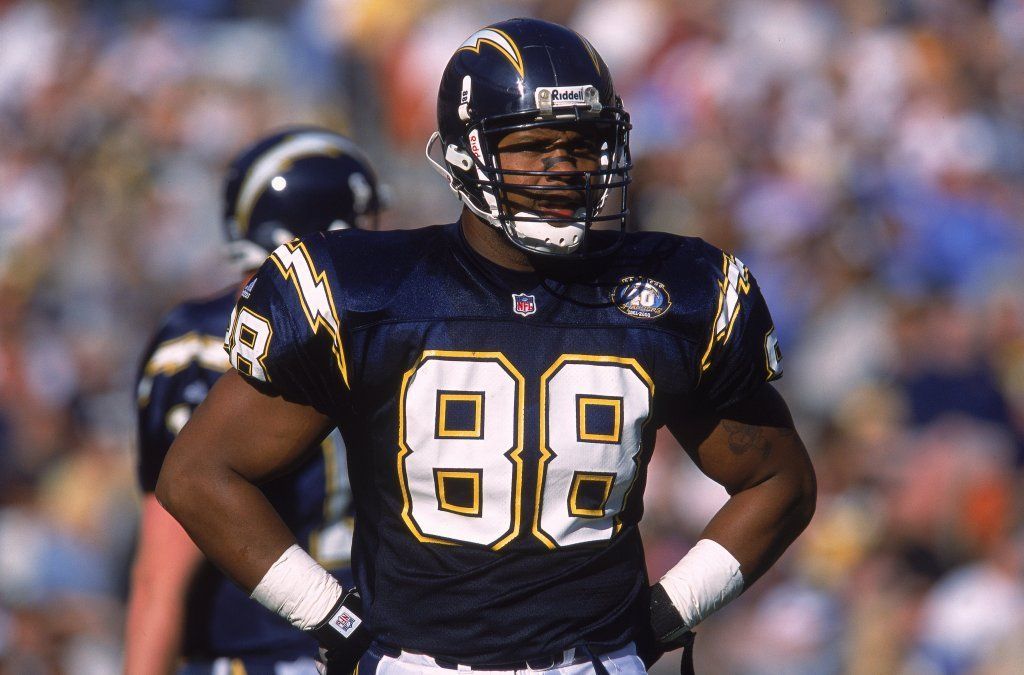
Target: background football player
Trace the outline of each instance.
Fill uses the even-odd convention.
[[[222,341],[236,299],[248,291],[235,285],[212,297],[181,303],[168,314],[145,354],[138,381],[139,481],[145,496],[138,548],[133,573],[126,638],[126,672],[141,674],[174,672],[180,654],[183,673],[273,673],[278,664],[290,664],[289,673],[315,672],[315,642],[253,601],[206,561],[187,535],[156,501],[153,492],[168,448],[191,414],[229,365]],[[294,127],[266,137],[242,152],[230,165],[225,183],[224,220],[230,259],[242,272],[243,284],[274,248],[294,237],[324,230],[375,227],[380,201],[375,174],[361,151],[347,138],[317,127]],[[297,457],[295,470],[261,485],[264,494],[281,514],[290,532],[332,574],[351,586],[349,563],[351,540],[350,498],[343,441],[336,431]]]
[[[603,60],[583,37],[559,25],[519,18],[483,28],[460,45],[443,73],[438,99],[437,165],[465,206],[459,222],[397,233],[323,233],[276,249],[239,302],[227,339],[232,365],[182,432],[168,457],[156,494],[201,547],[257,599],[324,641],[340,673],[372,638],[359,672],[440,672],[453,668],[637,673],[712,612],[734,598],[764,573],[807,524],[814,509],[815,475],[784,402],[769,383],[783,371],[771,317],[754,279],[741,261],[699,240],[658,233],[625,233],[630,125]],[[336,424],[348,441],[356,519],[354,570],[365,607],[303,552],[256,484],[293,461],[307,444]],[[647,579],[638,524],[655,431],[669,427],[702,471],[726,487],[730,495],[687,555],[652,588]],[[601,222],[618,226],[618,232],[591,228]]]

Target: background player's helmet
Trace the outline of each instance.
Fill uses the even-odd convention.
[[[617,221],[621,231],[625,229],[626,193],[631,165],[628,144],[629,119],[616,93],[606,64],[587,40],[568,28],[541,20],[520,18],[497,23],[477,31],[459,47],[444,70],[439,90],[437,111],[439,131],[427,143],[427,157],[469,209],[491,225],[501,228],[515,245],[531,253],[564,255],[580,253],[587,230],[594,222]],[[505,199],[508,176],[546,173],[503,170],[496,152],[497,142],[508,132],[538,126],[552,127],[567,126],[597,139],[601,149],[600,168],[593,172],[569,171],[557,172],[563,180],[580,190],[583,204],[572,217],[553,218],[525,212],[512,212]],[[440,139],[445,165],[431,158],[432,148]],[[605,209],[605,202],[617,187],[618,207]],[[565,190],[564,185],[547,188]]]
[[[277,246],[294,238],[325,230],[353,228],[372,229],[376,227],[378,213],[382,206],[376,175],[362,151],[349,139],[331,131],[316,127],[293,127],[271,135],[246,148],[229,166],[224,187],[224,222],[230,258],[244,270],[256,269]]]

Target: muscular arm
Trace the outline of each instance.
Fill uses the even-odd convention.
[[[703,531],[701,538],[712,539],[727,549],[740,564],[746,588],[770,567],[808,524],[815,510],[816,488],[814,472],[805,448],[794,427],[788,408],[782,398],[771,385],[765,383],[755,395],[720,413],[700,416],[686,425],[669,426],[672,432],[703,472],[726,488],[730,497]]]
[[[203,559],[201,553],[180,526],[160,505],[151,492],[144,496],[139,545],[132,571],[132,584],[128,607],[125,644],[125,675],[175,672],[181,641],[185,602],[188,587]]]
[[[301,458],[305,451],[324,435],[330,424],[328,418],[312,408],[262,394],[248,383],[234,370],[221,377],[178,436],[165,460],[156,490],[157,499],[181,524],[206,555],[230,577],[250,593],[271,566],[296,540],[258,487],[258,483],[285,470]]]

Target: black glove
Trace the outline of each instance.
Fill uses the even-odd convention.
[[[682,656],[680,671],[682,675],[693,675],[693,648],[695,635],[685,624],[681,615],[674,605],[664,589],[659,582],[650,588],[650,628],[653,635],[653,644],[644,645],[644,649],[639,654],[648,670],[665,652],[681,648],[685,650]]]
[[[343,594],[324,620],[310,631],[320,644],[320,660],[323,667],[317,668],[323,675],[350,675],[371,642],[370,636],[363,623],[363,615],[361,598],[356,590],[352,589]]]

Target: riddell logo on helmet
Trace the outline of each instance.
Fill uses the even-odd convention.
[[[542,112],[549,111],[555,108],[585,106],[589,106],[592,111],[599,111],[601,107],[599,93],[593,85],[580,85],[578,86],[548,87],[538,87],[535,91],[536,105]]]
[[[584,92],[582,89],[565,91],[553,88],[551,94],[552,102],[557,105],[559,103],[585,103],[585,98]]]

